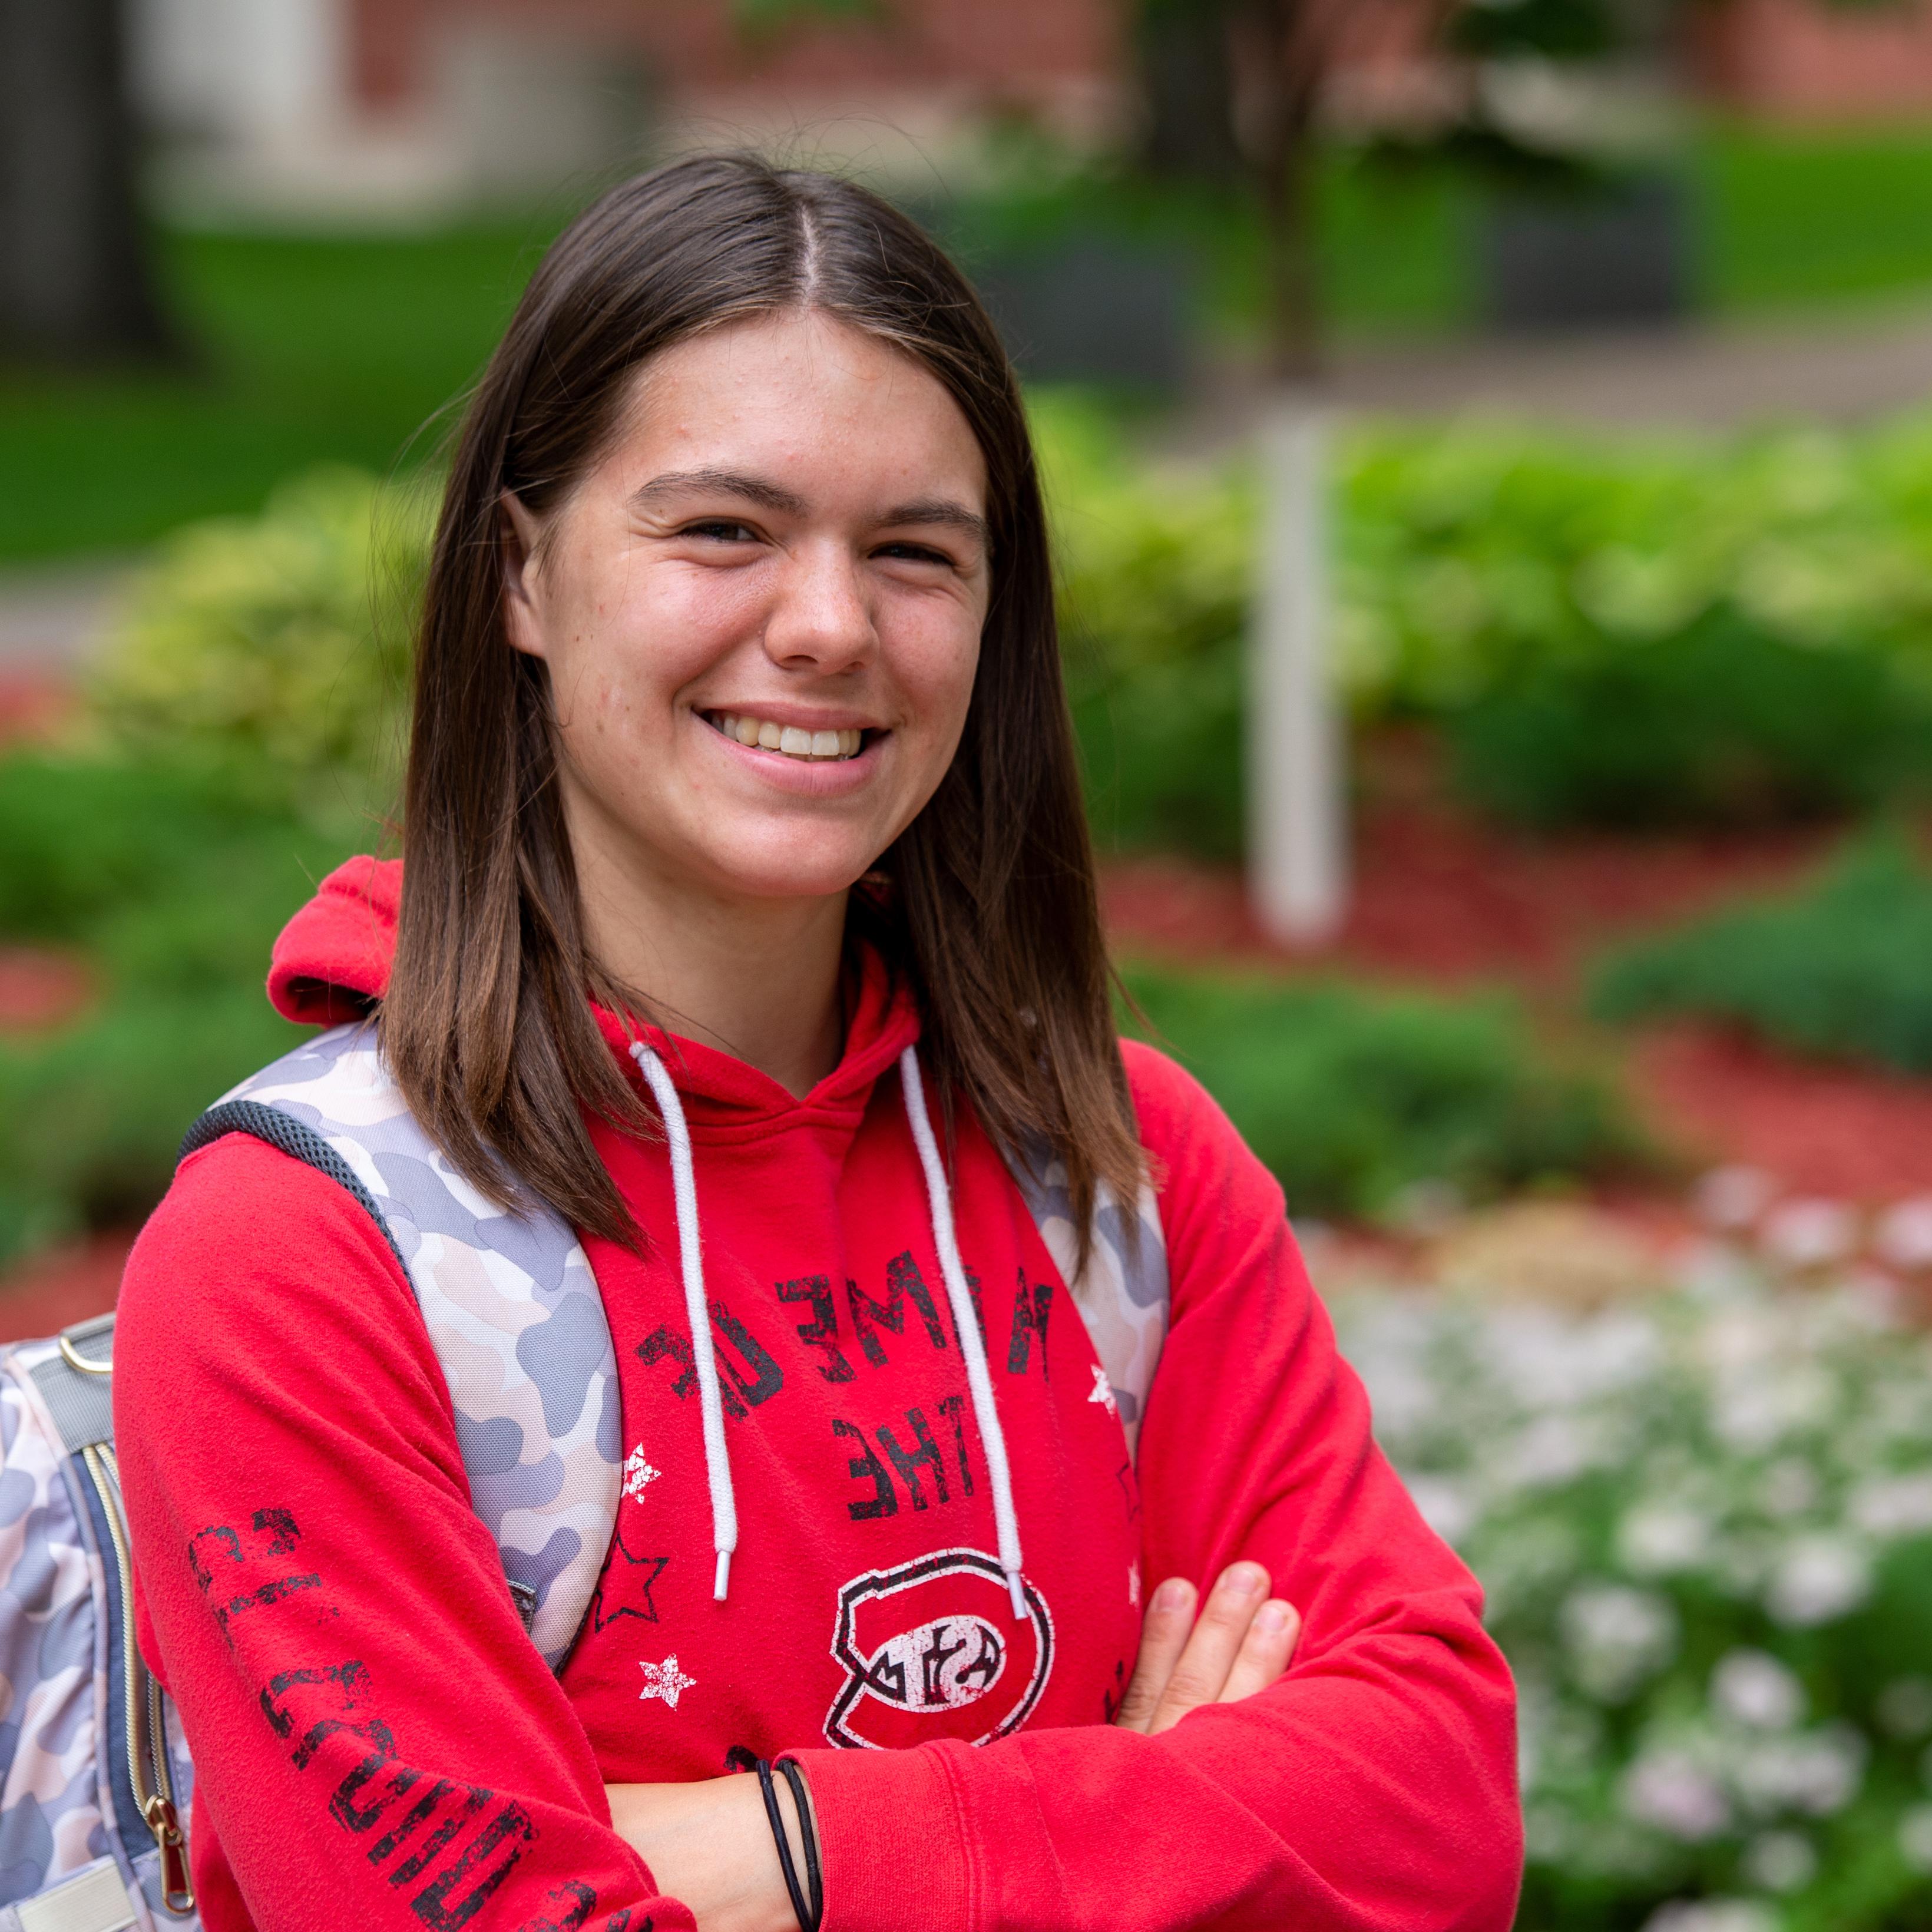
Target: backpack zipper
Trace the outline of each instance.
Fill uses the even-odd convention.
[[[122,1499],[117,1460],[112,1447],[104,1443],[86,1445],[80,1451],[103,1508],[118,1570],[122,1595],[128,1767],[134,1802],[154,1834],[160,1857],[163,1905],[171,1916],[192,1916],[196,1904],[184,1833],[180,1825],[169,1764],[160,1686],[140,1659],[134,1629],[133,1564]]]

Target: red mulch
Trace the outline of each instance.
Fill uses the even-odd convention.
[[[82,962],[70,956],[39,948],[0,946],[0,1030],[16,1034],[35,1032],[58,1026],[76,1016],[88,1004],[93,991],[91,976]]]
[[[50,1251],[12,1271],[0,1285],[0,1342],[50,1335],[70,1324],[114,1306],[125,1261],[134,1238],[132,1232],[110,1232]]]
[[[1268,938],[1255,922],[1238,872],[1168,857],[1115,860],[1103,869],[1102,912],[1115,943],[1134,952],[1290,968],[1342,965],[1432,984],[1498,979],[1542,991],[1561,988],[1594,950],[1616,938],[1694,914],[1721,900],[1791,884],[1842,836],[1817,831],[1634,839],[1600,837],[1542,840],[1498,833],[1458,814],[1415,803],[1369,812],[1357,827],[1352,902],[1346,928],[1334,944],[1313,950],[1289,948]]]
[[[1270,940],[1254,922],[1238,872],[1175,859],[1120,860],[1103,869],[1102,911],[1114,944],[1131,954],[1294,972],[1337,969],[1431,985],[1501,981],[1548,1006],[1573,995],[1580,970],[1604,945],[1736,898],[1794,884],[1844,836],[1840,829],[1663,836],[1540,838],[1498,831],[1444,802],[1422,747],[1398,742],[1376,748],[1367,776],[1370,799],[1354,829],[1355,875],[1346,927],[1330,945],[1294,950]],[[1628,1064],[1634,1097],[1664,1137],[1695,1162],[1746,1164],[1765,1168],[1790,1191],[1871,1202],[1932,1192],[1932,1084],[1855,1068],[1802,1064],[1713,1029],[1682,1026],[1640,1037]]]
[[[1932,1192],[1932,1082],[1851,1067],[1796,1063],[1744,1039],[1711,1028],[1660,1028],[1639,1042],[1630,1064],[1634,1089],[1651,1118],[1678,1144],[1716,1162],[1742,1162],[1776,1176],[1792,1192],[1874,1204]]]
[[[40,672],[0,673],[0,743],[49,738],[74,715],[78,700],[71,682]]]

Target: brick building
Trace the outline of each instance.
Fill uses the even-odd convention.
[[[993,114],[1021,112],[1078,140],[1118,131],[1133,109],[1126,69],[1126,0],[880,0],[878,19],[793,29],[761,46],[735,28],[730,0],[135,0],[142,88],[174,158],[172,179],[187,196],[412,212],[493,194],[521,194],[601,171],[619,156],[700,141],[777,141],[807,153],[904,173],[943,164],[965,130]],[[1932,112],[1932,0],[1850,9],[1817,0],[1721,0],[1695,26],[1690,68],[1708,94],[1761,116],[1814,119],[1913,116]],[[1338,92],[1347,105],[1426,92],[1426,78],[1384,8],[1354,15],[1375,30]]]

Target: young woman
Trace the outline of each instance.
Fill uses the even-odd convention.
[[[1201,1089],[1157,1052],[1117,1042],[1057,652],[1045,524],[1019,397],[994,331],[959,274],[902,216],[853,185],[733,158],[687,161],[615,190],[550,251],[471,404],[447,488],[422,631],[401,863],[344,868],[278,944],[271,996],[296,1019],[370,1022],[393,1084],[476,1214],[554,1213],[580,1235],[616,1363],[602,1421],[625,1474],[606,1566],[556,1675],[530,1640],[490,1531],[526,1468],[451,1393],[496,1374],[484,1330],[430,1336],[403,1258],[345,1186],[246,1133],[192,1154],[134,1252],[121,1301],[116,1392],[146,1654],[174,1694],[196,1763],[193,1862],[208,1932],[472,1926],[478,1932],[790,1932],[798,1918],[778,1853],[819,1860],[827,1928],[1505,1928],[1518,1873],[1511,1690],[1468,1574],[1423,1525],[1371,1442],[1366,1406],[1298,1262],[1278,1190]],[[518,1360],[583,1393],[590,1357],[510,1324]]]

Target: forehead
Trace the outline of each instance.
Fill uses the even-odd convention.
[[[896,497],[944,490],[984,509],[986,469],[976,439],[957,403],[933,374],[910,354],[850,324],[818,312],[788,312],[748,320],[684,340],[652,357],[638,370],[610,459],[632,486],[657,469],[749,468],[813,500],[828,491],[878,490]]]

